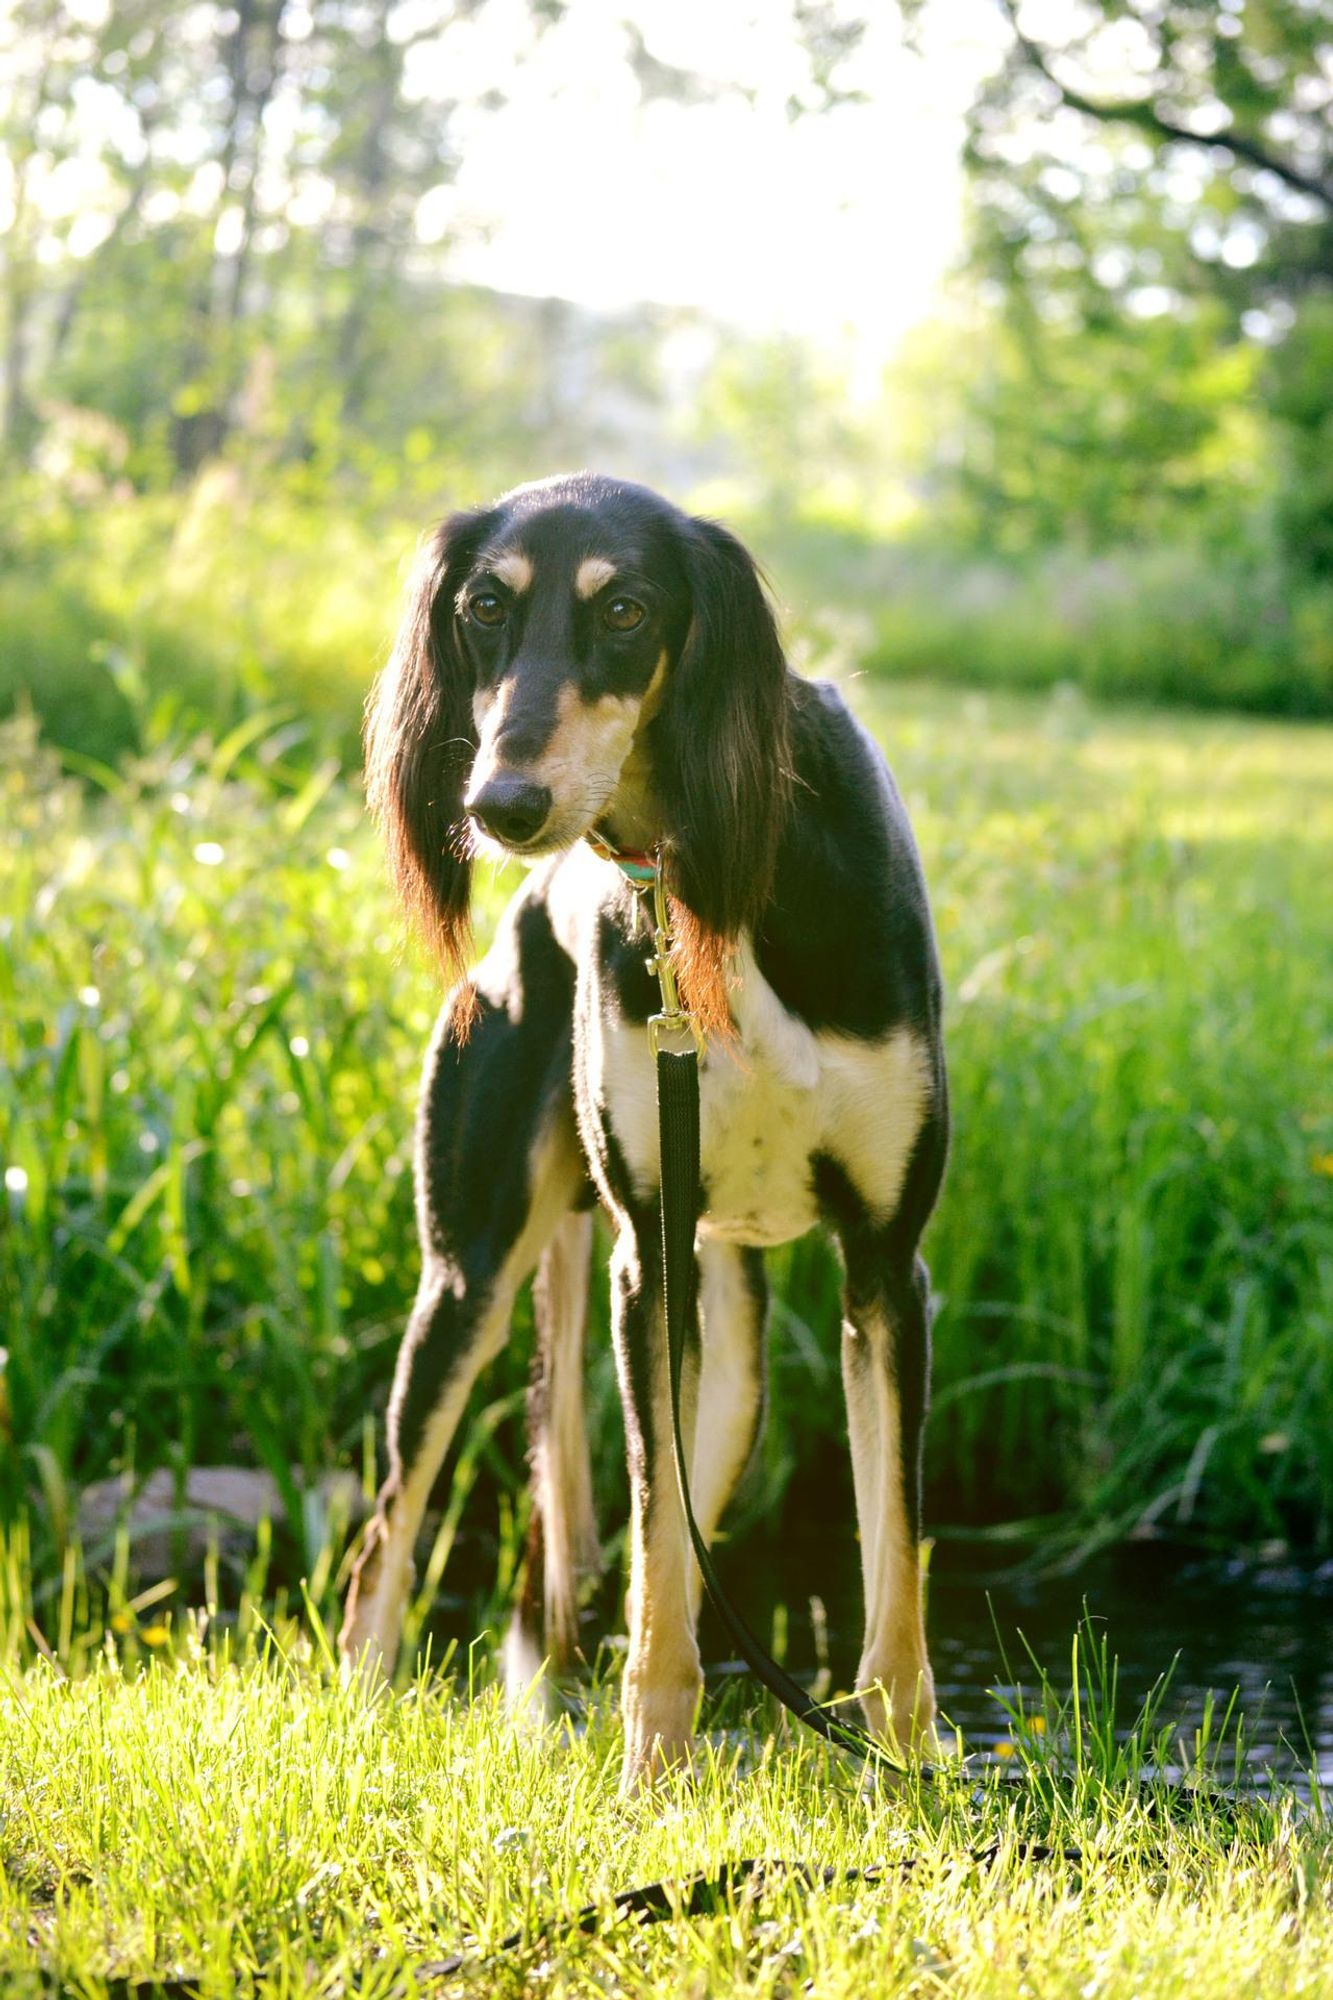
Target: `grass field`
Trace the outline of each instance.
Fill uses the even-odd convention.
[[[198,1975],[203,1994],[638,1994],[1068,1996],[1068,2000],[1326,1994],[1333,1957],[1332,1842],[1324,1814],[1291,1794],[1233,1795],[1234,1722],[1176,1743],[1153,1715],[1115,1716],[1114,1670],[1103,1647],[1074,1653],[1068,1687],[1009,1696],[1008,1757],[864,1787],[810,1738],[795,1742],[728,1696],[707,1698],[710,1735],[695,1778],[628,1804],[616,1798],[619,1743],[607,1684],[594,1686],[584,1721],[542,1729],[503,1713],[493,1693],[424,1674],[398,1697],[338,1687],[318,1624],[263,1629],[249,1606],[239,1635],[211,1636],[201,1615],[111,1638],[86,1670],[67,1679],[56,1661],[0,1669],[0,1973],[6,1995],[106,1992],[105,1980]],[[761,1894],[736,1890],[713,1915],[675,1913],[651,1928],[612,1919],[619,1891],[756,1857],[835,1871],[828,1885],[773,1875]],[[593,1936],[561,1931],[558,1920],[592,1903],[604,1924]],[[413,1972],[462,1949],[464,1967],[448,1979]],[[881,1880],[839,1879],[878,1864]],[[496,1954],[515,1930],[524,1946]]]
[[[940,1305],[928,1465],[931,1522],[1039,1520],[1038,1547],[1069,1551],[1136,1530],[1326,1547],[1333,1541],[1333,1106],[1327,1092],[1333,948],[1326,898],[1333,847],[1333,730],[1100,712],[1076,698],[986,698],[860,681],[852,690],[888,748],[919,826],[946,969],[956,1139],[946,1193],[927,1243]],[[328,1522],[300,1496],[290,1468],[373,1467],[374,1430],[415,1272],[409,1165],[410,1105],[435,996],[430,973],[400,956],[398,932],[356,786],[332,761],[293,763],[290,716],[261,711],[221,742],[145,722],[145,753],[116,772],[60,756],[16,721],[0,737],[0,1154],[6,1192],[0,1236],[1,1499],[31,1519],[36,1569],[57,1589],[78,1487],[107,1472],[232,1462],[265,1464],[280,1481],[296,1546],[289,1574],[331,1574]],[[813,1239],[775,1257],[771,1419],[750,1505],[771,1514],[792,1472],[843,1451],[835,1353],[837,1272]],[[522,1440],[517,1416],[501,1403],[472,1465],[504,1569],[520,1540]],[[608,1517],[620,1519],[618,1418],[605,1339],[594,1340],[594,1418]],[[522,1385],[526,1349],[521,1335],[483,1390],[491,1401]]]

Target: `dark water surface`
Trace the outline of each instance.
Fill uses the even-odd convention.
[[[1271,1777],[1333,1792],[1333,1562],[1298,1564],[1285,1558],[1225,1561],[1166,1544],[1133,1543],[1097,1557],[1068,1576],[1021,1570],[1013,1546],[941,1536],[933,1547],[929,1578],[928,1641],[940,1709],[973,1754],[994,1755],[1013,1740],[1003,1701],[1020,1688],[1027,1713],[1038,1705],[1038,1662],[1059,1698],[1070,1691],[1072,1638],[1086,1623],[1118,1661],[1117,1733],[1126,1736],[1163,1675],[1171,1675],[1156,1721],[1173,1726],[1178,1746],[1170,1762],[1187,1767],[1210,1697],[1217,1724],[1235,1692],[1243,1721],[1244,1774],[1258,1784]],[[716,1551],[721,1580],[758,1636],[777,1647],[788,1669],[809,1686],[820,1669],[828,1693],[853,1686],[861,1643],[863,1600],[851,1497],[841,1474],[805,1483],[774,1524],[754,1523]],[[484,1535],[464,1538],[449,1580],[464,1582],[463,1594],[441,1596],[432,1624],[438,1636],[465,1649],[488,1619],[480,1606],[495,1577],[495,1544]],[[623,1582],[614,1559],[585,1625],[584,1645],[592,1655],[604,1639],[617,1651],[624,1646]],[[699,1635],[707,1676],[713,1686],[742,1672],[716,1614],[705,1604]],[[1234,1776],[1230,1754],[1215,1770],[1219,1782]]]
[[[1224,1563],[1149,1544],[1123,1549],[1084,1566],[1072,1577],[1025,1578],[996,1568],[996,1552],[957,1542],[938,1542],[932,1556],[927,1630],[940,1709],[962,1732],[967,1750],[993,1753],[1011,1739],[1009,1718],[993,1690],[1010,1695],[1020,1686],[1030,1712],[1038,1684],[1033,1655],[1059,1694],[1070,1689],[1072,1637],[1087,1615],[1119,1661],[1118,1728],[1126,1733],[1155,1684],[1176,1661],[1159,1719],[1176,1725],[1188,1751],[1211,1694],[1219,1716],[1237,1688],[1244,1721],[1245,1772],[1256,1780],[1271,1774],[1333,1786],[1333,1564],[1302,1569],[1283,1563]],[[816,1625],[806,1607],[812,1594],[822,1601],[829,1631],[824,1652],[836,1687],[848,1686],[855,1671],[860,1632],[860,1580],[844,1561],[831,1571],[826,1547],[822,1564],[803,1536],[783,1549],[783,1594],[788,1608],[788,1662],[802,1676],[817,1662]],[[761,1559],[729,1579],[760,1633],[771,1629],[772,1594],[765,1605]],[[1230,1778],[1229,1759],[1217,1773]]]

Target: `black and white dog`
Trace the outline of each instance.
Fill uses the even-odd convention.
[[[613,1323],[632,1495],[632,1564],[623,1701],[627,1789],[688,1753],[701,1678],[695,1630],[700,1584],[675,1483],[662,1303],[655,1081],[645,1022],[658,1008],[648,913],[619,856],[661,851],[670,885],[677,977],[707,1041],[701,1066],[702,1212],[698,1233],[700,1323],[684,1394],[693,1499],[704,1535],[712,1534],[754,1443],[762,1404],[763,1252],[824,1221],[838,1235],[846,1271],[842,1360],[867,1606],[858,1687],[870,1726],[910,1746],[929,1734],[934,1705],[918,1578],[920,1450],[929,1376],[928,1286],[917,1245],[940,1185],[948,1136],[939,975],[921,867],[904,808],[881,756],[832,688],[791,673],[754,563],[733,535],[634,484],[583,474],[531,484],[445,523],[426,550],[392,658],[370,700],[368,786],[406,903],[456,974],[427,1058],[418,1129],[417,1198],[423,1269],[389,1407],[389,1471],[351,1584],[341,1640],[345,1660],[394,1659],[422,1512],[477,1374],[506,1341],[516,1292],[535,1270],[539,1347],[533,1394],[534,1540],[542,1585],[519,1606],[507,1654],[514,1675],[567,1659],[576,1641],[576,1569],[596,1555],[581,1379],[591,1210],[599,1200],[614,1227]],[[466,972],[471,857],[497,851],[536,860],[479,966]]]

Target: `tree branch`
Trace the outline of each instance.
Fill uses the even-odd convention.
[[[1061,80],[1053,71],[1048,54],[1025,33],[1018,22],[1016,0],[999,0],[1025,60],[1057,90],[1064,105],[1098,121],[1126,123],[1164,140],[1204,147],[1222,146],[1254,167],[1274,174],[1288,187],[1318,202],[1333,216],[1333,181],[1303,172],[1256,140],[1231,128],[1210,136],[1194,132],[1160,112],[1149,99],[1098,101],[1089,98]]]

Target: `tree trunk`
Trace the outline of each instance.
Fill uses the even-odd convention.
[[[217,370],[216,390],[204,408],[179,415],[173,424],[172,445],[177,472],[187,477],[224,447],[232,427],[232,402],[240,382],[245,280],[250,264],[257,213],[259,172],[263,154],[263,119],[282,70],[282,22],[287,0],[273,0],[268,58],[256,80],[254,73],[255,42],[265,23],[254,0],[240,0],[226,65],[231,93],[230,114],[220,160],[222,179],[221,209],[239,194],[242,226],[235,251],[227,258],[215,252],[196,302],[194,335],[184,370],[187,379],[212,366]]]

